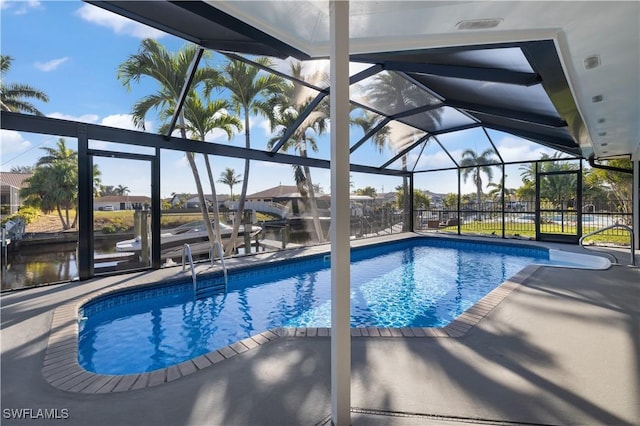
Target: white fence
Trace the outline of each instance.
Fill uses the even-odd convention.
[[[250,201],[246,201],[244,207],[245,210],[253,210],[258,212],[270,214],[278,216],[283,219],[288,218],[290,212],[288,207],[277,203],[269,202]],[[238,203],[237,201],[231,202],[227,202],[224,203],[227,208],[232,211],[237,210]]]

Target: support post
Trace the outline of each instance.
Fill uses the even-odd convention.
[[[150,246],[149,231],[150,227],[149,220],[149,210],[141,210],[140,213],[140,221],[141,243],[141,262],[145,267],[149,265],[150,257]]]
[[[141,211],[139,210],[134,210],[134,214],[133,227],[134,238],[135,238],[142,235],[141,229]]]
[[[251,210],[246,210],[242,213],[244,213],[243,223],[244,229],[244,240],[245,254],[251,254],[251,235],[250,235],[252,227]]]
[[[161,179],[161,151],[159,147],[156,147],[154,159],[151,162],[151,184],[152,182],[151,191],[152,197],[151,206],[151,265],[153,269],[160,269],[162,264],[161,253],[161,242],[160,238],[161,220],[161,189],[160,185]]]
[[[632,191],[632,228],[634,229],[635,247],[640,249],[640,149],[638,149],[636,159],[632,159],[633,176]]]
[[[330,100],[331,122],[331,270],[331,296],[332,300],[331,323],[331,403],[333,424],[337,426],[350,425],[351,344],[350,331],[350,247],[349,176],[350,172],[349,147],[349,1],[330,1],[330,61],[331,95]]]
[[[4,225],[3,225],[1,226],[0,227],[1,231],[2,247],[2,264],[3,272],[5,268],[6,268],[8,260],[7,256],[8,246],[7,242],[6,229]]]
[[[77,260],[80,280],[86,280],[94,276],[94,240],[93,217],[93,158],[88,152],[88,145],[87,124],[77,124],[78,160],[78,208],[77,212],[78,218],[78,256]]]

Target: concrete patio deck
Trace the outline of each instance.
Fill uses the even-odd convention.
[[[542,424],[567,425],[640,425],[640,269],[620,265],[603,271],[543,267],[537,268],[462,337],[352,337],[352,425]],[[181,273],[179,268],[123,275],[2,294],[1,300],[1,396],[3,425],[50,424],[77,425],[330,425],[330,338],[322,337],[307,338],[282,336],[179,379],[153,387],[116,393],[90,394],[64,391],[50,385],[43,376],[43,365],[55,310],[72,300],[125,283],[153,281]],[[281,256],[293,253],[277,252],[263,256]],[[574,252],[580,248],[561,246]],[[257,256],[243,261],[260,261]],[[59,419],[42,419],[45,414]]]

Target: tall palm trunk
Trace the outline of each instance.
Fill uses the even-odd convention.
[[[68,221],[65,221],[64,217],[61,210],[60,205],[57,205],[56,208],[57,211],[60,219],[63,225],[63,230],[68,230],[69,228],[69,226]]]
[[[323,243],[325,240],[320,221],[317,207],[317,203],[311,175],[309,166],[304,166],[304,172],[305,172],[310,205],[314,226],[319,243]],[[306,143],[304,143],[300,150],[300,157],[307,158]]]
[[[482,193],[483,195],[482,188],[482,179],[480,176],[480,171],[478,170],[474,180],[475,180],[476,187],[477,193],[476,192],[477,200],[477,205],[476,209],[480,209],[482,200]]]
[[[217,194],[213,177],[212,170],[208,154],[203,154],[207,171],[213,199],[214,221],[214,229],[216,236],[217,241],[222,244],[222,240],[220,227],[219,214],[219,208],[217,198]],[[223,256],[222,251],[218,256]]]
[[[202,186],[194,155],[192,152],[187,152],[186,154],[194,179],[196,186],[198,197],[200,203],[202,216],[208,236],[211,250],[213,251],[215,237],[212,225],[210,220]],[[179,117],[181,130],[181,135],[183,139],[187,139],[184,116],[184,112],[181,112]]]
[[[71,228],[75,229],[77,224],[78,218],[78,206],[77,201],[74,207],[75,207],[75,213],[76,211],[73,222],[71,225]]]
[[[476,193],[476,205],[475,210],[479,213],[476,213],[476,217],[478,220],[482,220],[482,213],[481,215],[482,207],[482,194],[483,196],[482,187],[482,180],[479,167],[474,178],[475,183],[477,192]]]
[[[225,250],[227,254],[231,254],[236,244],[240,223],[243,217],[245,201],[249,178],[250,159],[245,159],[243,178],[240,197],[239,197],[236,212],[236,219],[233,225],[232,233],[229,244]],[[244,107],[245,123],[245,147],[250,150],[250,139],[249,116],[249,111]]]
[[[409,190],[408,179],[406,176],[403,176],[403,232],[411,231],[410,227],[411,217],[412,212],[410,211],[411,207],[411,199],[408,197],[412,197],[412,194],[409,194]],[[402,157],[402,170],[406,172],[407,170],[407,160],[405,154]]]

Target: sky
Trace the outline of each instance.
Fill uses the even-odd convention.
[[[131,119],[131,109],[136,101],[157,91],[155,82],[143,80],[127,89],[116,77],[118,66],[137,51],[143,38],[155,38],[173,53],[187,43],[183,40],[111,13],[81,1],[47,1],[43,0],[15,1],[0,0],[1,31],[0,36],[0,51],[13,58],[12,67],[3,77],[3,84],[18,83],[28,84],[46,93],[50,100],[46,103],[33,100],[34,105],[47,116],[128,129],[137,130]],[[43,154],[42,148],[54,148],[59,137],[0,130],[0,170],[7,171],[16,166],[34,165]],[[96,158],[103,185],[126,186],[132,195],[150,195],[150,169],[146,162]],[[161,155],[161,196],[167,197],[174,193],[195,193],[194,180],[184,154],[164,150]],[[251,162],[248,195],[278,185],[294,185],[292,169],[289,165]],[[551,152],[542,147],[512,136],[495,132],[491,137],[506,161],[539,158],[542,152]],[[460,133],[446,136],[444,143],[455,158],[460,156],[466,146],[481,152],[490,145],[480,134]],[[457,192],[457,178],[449,173],[416,177],[416,187],[439,193]],[[352,190],[372,186],[379,192],[389,192],[402,183],[400,179],[354,173],[351,178]],[[252,147],[264,149],[273,136],[268,122],[263,117],[250,117]],[[454,166],[447,155],[435,144],[429,144],[418,164],[425,168],[441,168]],[[366,144],[352,155],[352,162],[380,166],[391,154],[382,159],[370,144]],[[215,180],[226,167],[230,167],[240,176],[244,171],[244,160],[212,157]],[[207,141],[244,147],[244,133],[237,134],[230,140],[220,131],[207,136]],[[326,193],[330,193],[330,170],[312,169],[313,180]],[[316,136],[319,152],[309,152],[310,157],[329,159],[329,135]],[[161,123],[156,114],[152,113],[145,118],[145,131],[154,132]],[[507,172],[507,187],[519,187],[518,172]],[[100,141],[90,141],[90,148],[97,149],[123,148]],[[216,183],[217,193],[228,194],[230,187]],[[474,192],[470,178],[462,187],[463,192]],[[309,72],[326,64],[306,64]],[[363,135],[352,130],[352,143]],[[67,146],[77,149],[77,142],[67,139]],[[199,160],[199,169],[202,176],[206,174],[203,162]],[[215,66],[221,59],[215,55],[209,63]],[[234,194],[240,193],[240,184],[233,187]],[[144,148],[133,152],[145,153]],[[358,71],[354,63],[353,72]]]

